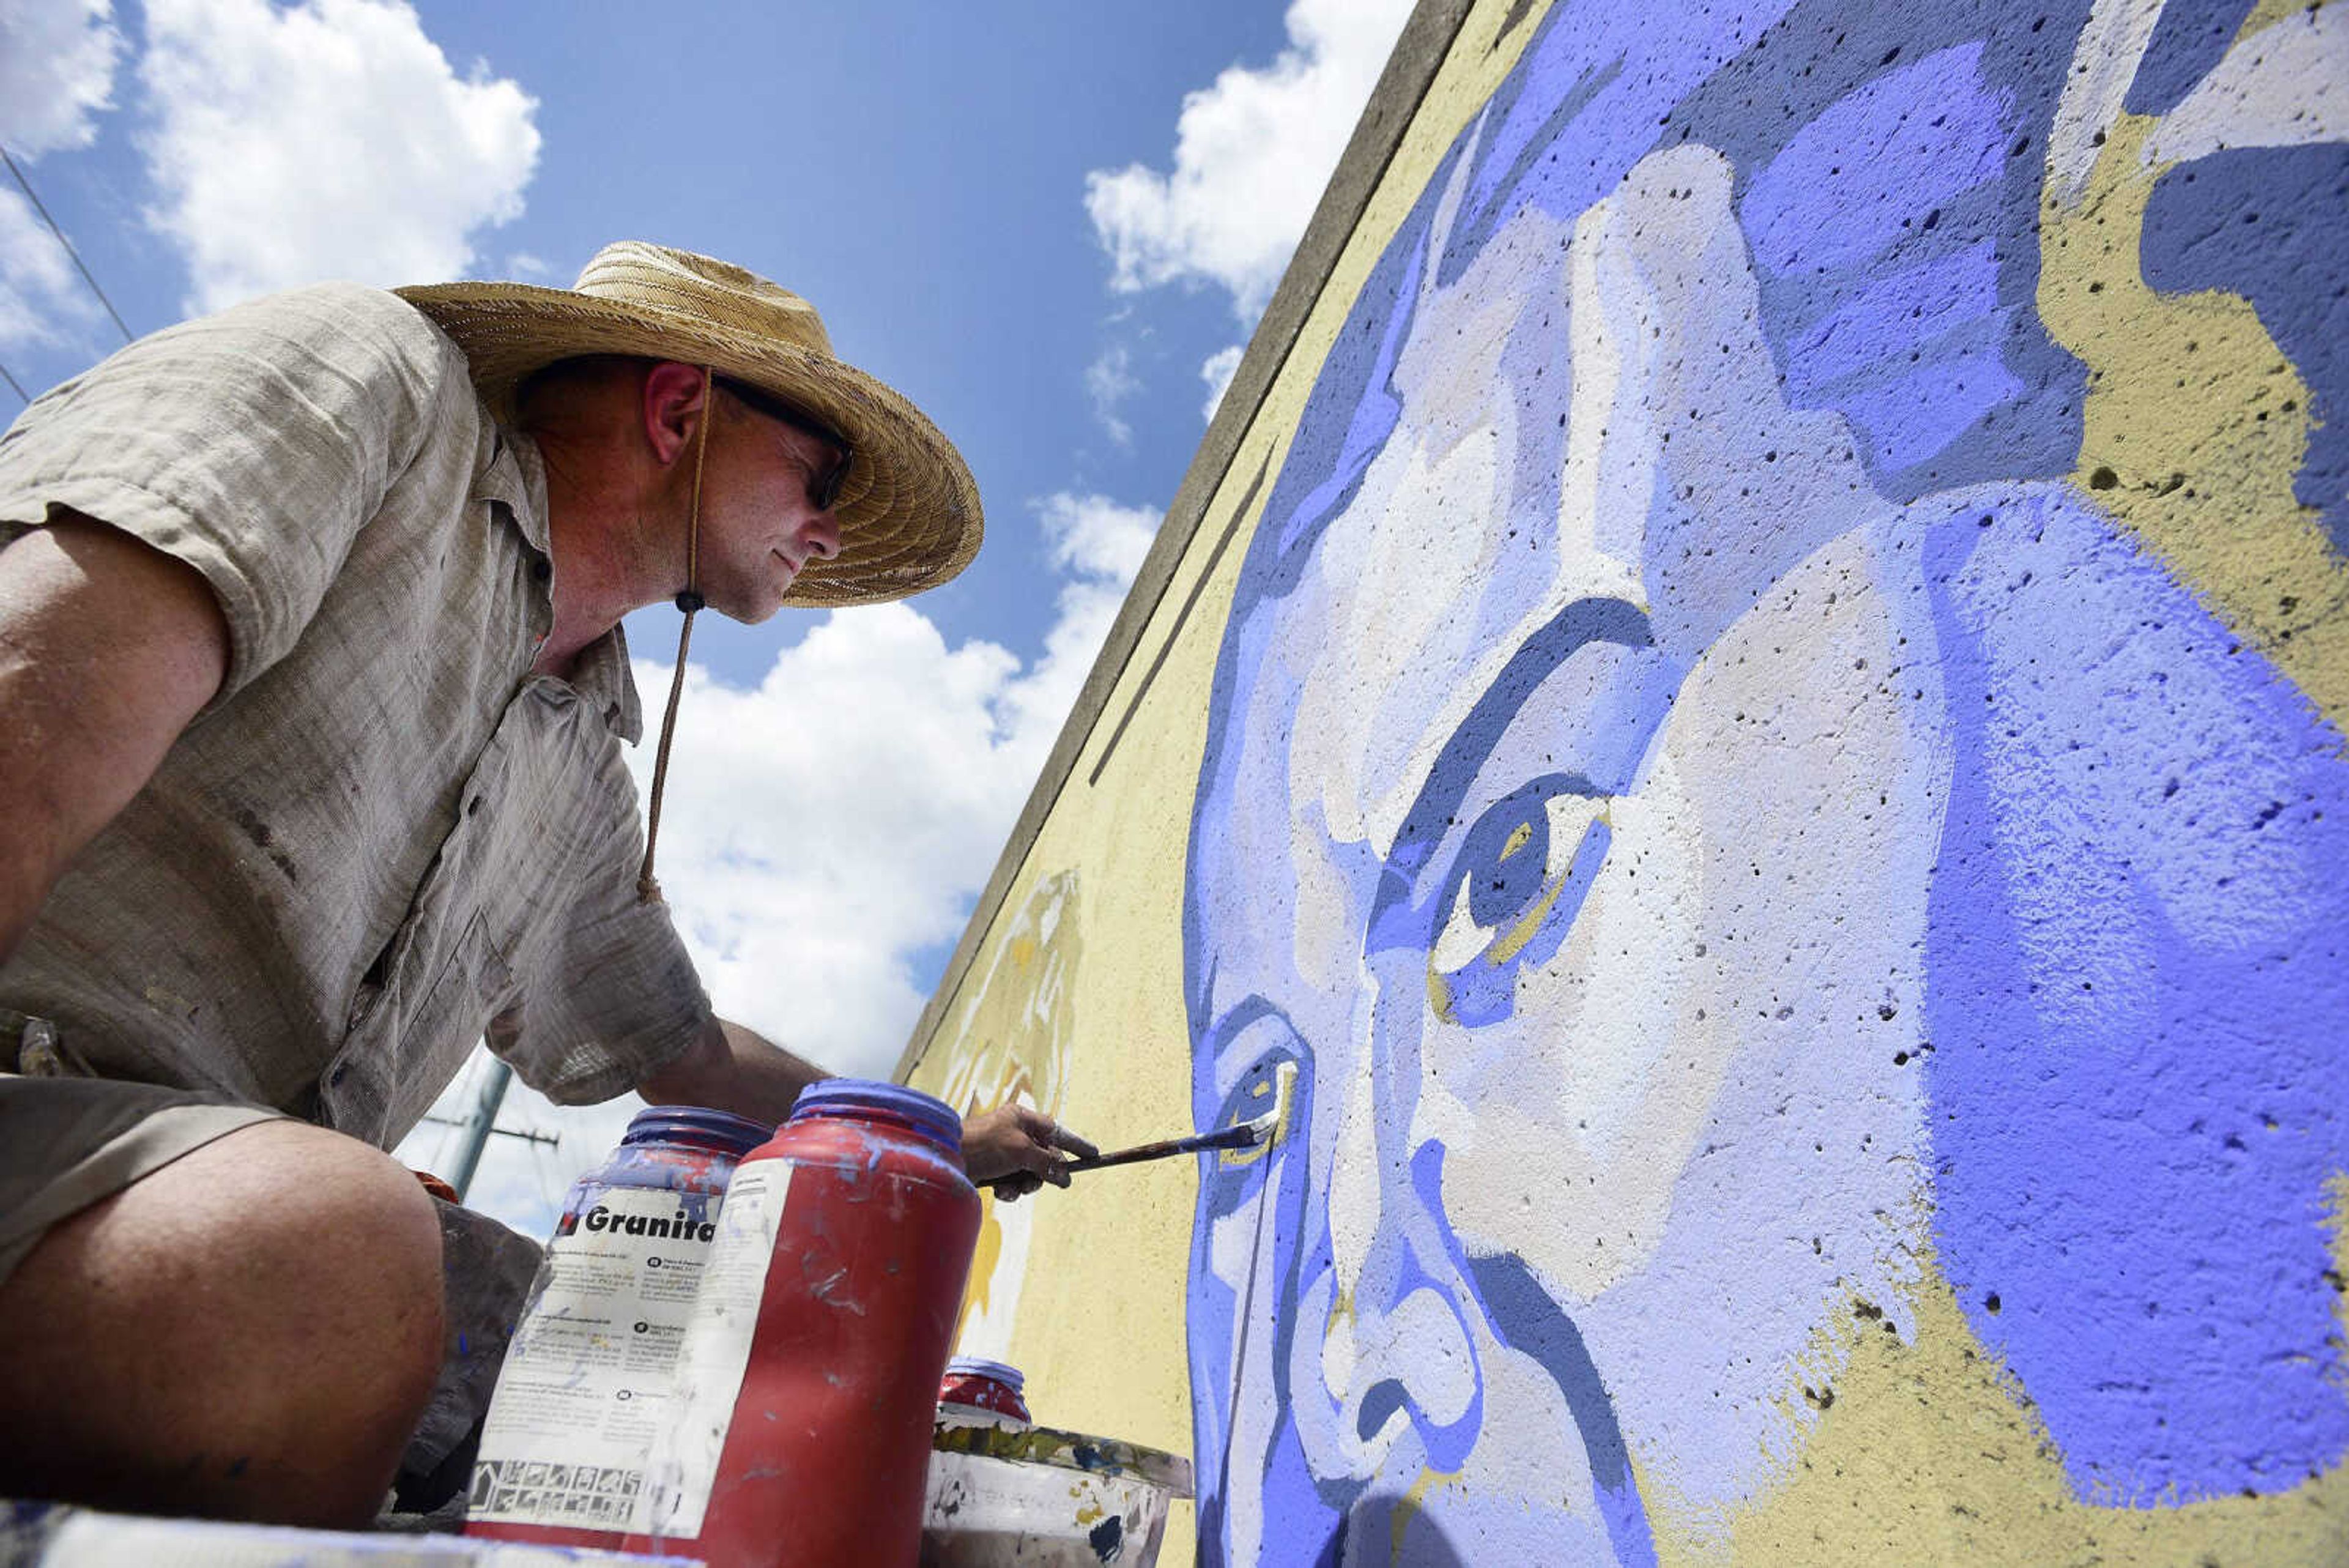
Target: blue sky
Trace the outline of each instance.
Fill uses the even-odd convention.
[[[1226,374],[1305,223],[1409,6],[1401,0],[1201,0],[1184,6],[1065,0],[641,5],[604,0],[0,0],[0,136],[136,333],[274,287],[339,275],[383,285],[492,275],[562,285],[608,239],[644,237],[721,255],[801,291],[820,308],[840,353],[913,397],[963,449],[985,498],[988,541],[960,580],[899,607],[782,618],[753,630],[703,618],[663,826],[663,882],[719,1007],[840,1070],[885,1074],[942,966],[1202,432],[1217,370]],[[0,182],[0,363],[32,393],[79,371],[120,341],[12,183]],[[507,1150],[485,1170],[485,1195],[527,1224],[567,1174],[607,1148],[627,1107],[564,1115],[521,1095],[507,1119],[564,1129],[556,1156]],[[649,701],[673,658],[675,616],[661,609],[633,618],[629,632]],[[430,1127],[409,1143],[420,1164],[440,1153]]]

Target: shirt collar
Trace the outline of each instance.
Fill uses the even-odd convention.
[[[473,500],[501,503],[530,546],[543,556],[551,556],[547,493],[543,458],[533,440],[523,433],[493,423],[490,427],[491,452],[476,474],[471,493]]]
[[[492,425],[492,453],[475,477],[473,499],[498,503],[525,542],[539,556],[551,559],[547,493],[543,457],[534,441],[523,432]],[[609,728],[628,744],[639,743],[643,730],[642,711],[622,627],[616,625],[610,632],[580,651],[570,685],[605,718]]]
[[[609,729],[632,746],[641,742],[643,732],[642,710],[632,671],[624,629],[616,624],[609,632],[580,651],[572,684],[605,716]]]

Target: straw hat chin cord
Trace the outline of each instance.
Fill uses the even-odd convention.
[[[658,828],[677,719],[686,671],[694,617],[706,604],[698,588],[698,544],[704,465],[709,427],[714,419],[713,368],[704,365],[701,415],[697,427],[695,458],[688,523],[685,587],[674,598],[682,618],[670,689],[665,707],[649,801],[646,846],[636,888],[642,903],[664,902],[654,871]]]

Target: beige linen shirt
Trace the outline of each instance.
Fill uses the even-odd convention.
[[[68,1071],[232,1093],[390,1147],[420,1116],[484,1033],[526,1083],[564,1104],[609,1099],[679,1054],[705,1023],[709,1005],[666,910],[636,899],[639,812],[619,744],[640,737],[641,718],[619,631],[588,649],[571,682],[529,674],[552,618],[544,475],[533,442],[493,423],[472,389],[460,350],[409,305],[376,290],[334,284],[282,295],[151,336],[36,401],[0,440],[0,545],[67,507],[123,529],[201,571],[220,600],[232,642],[226,681],[136,798],[74,861],[0,979],[0,1069],[31,1020]]]

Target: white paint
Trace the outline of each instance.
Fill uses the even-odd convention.
[[[2237,41],[2199,87],[2165,115],[2140,153],[2145,166],[2179,163],[2229,148],[2302,146],[2349,140],[2349,9],[2336,4],[2314,10],[2298,10]]]
[[[1126,1568],[1149,1568],[1158,1558],[1172,1493],[1139,1476],[943,1450],[933,1454],[929,1466],[921,1561],[928,1568],[1094,1568],[1107,1561]],[[1103,1556],[1092,1544],[1093,1535],[1115,1520],[1113,1555]]]
[[[2083,195],[2100,151],[2103,137],[2117,123],[2125,101],[2166,5],[2166,0],[2097,0],[2075,44],[2073,63],[2048,136],[2047,191],[2066,206],[2075,205]]]

